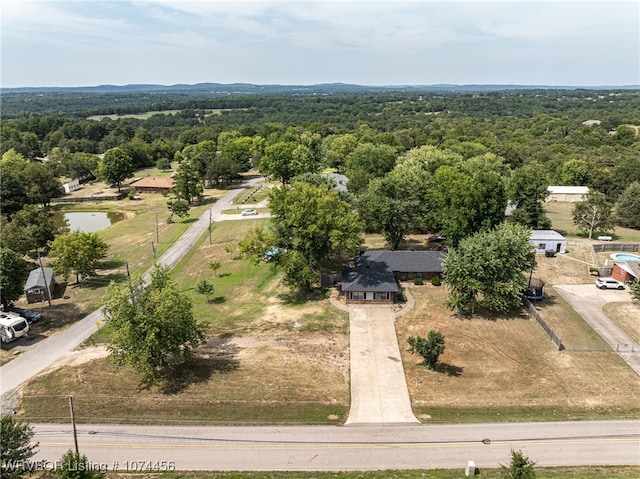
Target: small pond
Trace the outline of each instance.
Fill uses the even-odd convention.
[[[71,232],[78,230],[85,233],[94,232],[108,227],[124,218],[123,214],[119,212],[57,212],[53,214],[55,225],[61,227],[67,226]]]

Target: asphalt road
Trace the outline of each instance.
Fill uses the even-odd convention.
[[[315,471],[452,468],[464,469],[470,459],[480,468],[495,467],[508,462],[511,449],[521,450],[540,466],[581,465],[640,465],[640,421],[580,421],[575,422],[481,424],[415,426],[198,427],[79,425],[78,441],[80,453],[85,454],[92,463],[113,470],[125,471],[156,466],[160,469],[173,467],[177,470],[302,470]],[[40,442],[37,458],[43,461],[55,461],[74,445],[71,425],[35,425],[35,440]]]
[[[559,285],[554,287],[558,292],[583,318],[623,359],[640,376],[640,345],[634,341],[612,321],[604,314],[603,309],[604,305],[610,302],[622,302],[631,301],[629,290],[599,290],[592,284],[586,285]]]
[[[60,333],[37,343],[31,348],[0,368],[0,391],[2,411],[10,410],[17,406],[16,391],[21,385],[53,364],[67,352],[75,348],[95,332],[97,328],[96,323],[103,320],[101,310],[97,310],[87,316]],[[157,262],[173,267],[208,228],[210,216],[213,221],[219,221],[223,219],[222,211],[232,207],[232,201],[243,189],[239,188],[229,192],[212,205],[162,256]],[[250,186],[263,179],[259,177],[243,183],[243,187]]]

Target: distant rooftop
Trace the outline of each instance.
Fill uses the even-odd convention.
[[[566,194],[585,195],[589,193],[589,188],[586,186],[548,186],[547,191],[552,194]]]

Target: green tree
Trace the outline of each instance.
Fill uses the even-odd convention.
[[[632,296],[635,300],[640,301],[640,280],[636,280],[630,284],[630,291]]]
[[[270,204],[273,222],[280,246],[300,252],[312,265],[335,265],[356,252],[361,242],[360,232],[361,228],[357,213],[353,212],[349,204],[341,200],[336,192],[302,182],[274,189],[270,193]]]
[[[22,176],[26,182],[26,191],[29,203],[40,204],[47,208],[52,198],[58,197],[62,195],[62,184],[54,174],[51,168],[47,165],[36,161],[28,163],[25,168]]]
[[[295,159],[295,153],[298,146],[295,142],[288,142],[280,141],[269,146],[265,149],[265,153],[260,162],[260,172],[270,177],[279,179],[284,184],[288,184],[293,177],[305,171],[298,171],[294,163]]]
[[[197,285],[197,293],[205,296],[208,304],[211,302],[210,296],[214,294],[215,290],[214,285],[209,281],[205,278],[202,278]]]
[[[443,262],[443,271],[450,289],[448,305],[453,309],[474,311],[477,304],[481,305],[492,311],[506,312],[521,305],[522,292],[527,285],[527,278],[524,273],[530,269],[531,263],[530,256],[532,247],[529,242],[530,229],[516,224],[502,224],[493,230],[477,233],[460,241],[458,247],[450,249]]]
[[[372,143],[364,143],[359,145],[348,155],[346,164],[347,170],[347,176],[350,177],[349,190],[355,193],[362,191],[366,188],[368,180],[377,177],[382,177],[394,168],[398,156],[396,148],[385,144],[376,145]]]
[[[5,307],[11,302],[18,300],[22,294],[24,284],[29,274],[29,263],[22,258],[17,252],[3,246],[0,249],[0,299]]]
[[[179,199],[183,199],[190,205],[194,199],[201,200],[203,193],[203,188],[200,177],[194,166],[187,162],[184,162],[179,165],[174,176],[174,185],[172,190]]]
[[[217,276],[217,272],[220,268],[221,266],[221,262],[216,260],[209,262],[208,267],[215,273],[213,274]]]
[[[30,254],[35,254],[35,250],[45,248],[49,242],[54,240],[58,230],[53,221],[51,214],[35,205],[26,205],[23,209],[15,214],[10,222],[3,221],[2,226],[2,241],[3,245],[23,255]]]
[[[8,171],[3,171],[0,166],[0,212],[4,215],[10,216],[22,209],[24,205],[28,203],[28,199],[26,189],[21,178],[12,172]]]
[[[410,346],[410,353],[417,353],[422,356],[424,365],[428,366],[431,371],[435,371],[435,367],[440,355],[445,351],[445,343],[444,336],[440,332],[431,330],[426,339],[420,336],[410,336],[407,340]]]
[[[180,199],[175,199],[167,202],[167,205],[170,212],[170,215],[167,221],[168,223],[172,223],[174,214],[181,218],[189,215],[189,211],[190,207],[187,201]]]
[[[614,208],[616,221],[618,225],[629,228],[640,229],[640,182],[634,182],[629,185],[620,196]]]
[[[167,171],[171,169],[171,162],[168,158],[164,157],[160,157],[156,162],[156,168],[163,171]]]
[[[165,266],[158,266],[153,271],[147,285],[140,275],[133,277],[129,283],[111,283],[102,299],[103,313],[113,329],[112,342],[108,347],[111,358],[117,366],[129,365],[142,374],[147,381],[154,382],[171,367],[183,363],[191,358],[194,349],[205,341],[205,330],[203,325],[194,318],[192,301],[188,296],[180,292],[176,284],[169,276],[169,269]]]
[[[14,415],[2,414],[1,418],[0,441],[0,476],[4,479],[19,479],[27,474],[26,464],[35,454],[39,443],[32,444],[32,440],[34,433],[32,428],[28,423],[18,420]]]
[[[123,181],[133,175],[134,169],[133,163],[131,158],[121,147],[115,147],[106,151],[103,158],[100,162],[99,167],[99,177],[111,184],[116,184],[119,192]]]
[[[55,272],[64,275],[65,279],[71,274],[76,274],[76,283],[80,284],[80,275],[93,276],[100,265],[100,260],[106,257],[109,246],[103,241],[97,233],[87,233],[79,231],[74,231],[57,236],[51,245],[50,255],[55,258],[52,264]]]
[[[62,457],[60,461],[60,467],[56,469],[56,475],[61,479],[102,479],[106,476],[105,472],[98,470],[91,465],[87,457],[78,453],[68,450]]]
[[[614,228],[614,219],[612,213],[612,208],[604,194],[594,191],[590,191],[586,196],[585,200],[575,203],[572,212],[573,223],[584,233],[588,233],[588,238],[591,239],[594,231],[606,231]]]
[[[589,185],[591,181],[591,172],[592,168],[586,161],[574,159],[563,163],[560,170],[560,184],[571,186],[580,186]]]
[[[500,476],[503,479],[536,479],[536,474],[534,468],[535,462],[531,460],[525,455],[520,450],[516,451],[512,449],[510,454],[511,458],[509,465],[501,465]]]
[[[343,172],[345,169],[347,157],[354,151],[358,144],[358,140],[356,136],[350,133],[338,135],[327,138],[324,143],[324,147],[326,151],[326,159],[329,166],[334,168],[339,172]]]
[[[540,163],[530,163],[516,170],[513,174],[508,187],[508,197],[516,207],[512,217],[515,222],[533,229],[547,229],[551,227],[551,222],[547,217],[544,208],[543,203],[548,195],[548,182],[544,168]]]

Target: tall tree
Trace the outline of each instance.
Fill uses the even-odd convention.
[[[397,149],[391,146],[384,144],[376,145],[372,143],[361,143],[348,155],[346,164],[347,168],[347,173],[350,178],[350,182],[349,187],[352,192],[357,193],[365,190],[369,179],[377,177],[382,177],[394,168],[398,156]]]
[[[76,282],[80,283],[80,275],[92,276],[100,266],[100,261],[107,256],[108,246],[97,233],[87,233],[79,231],[74,231],[57,236],[51,245],[50,255],[56,259],[53,262],[54,271],[59,274],[63,274],[66,279],[71,274],[76,274]]]
[[[28,200],[26,189],[20,177],[9,171],[3,171],[0,175],[0,210],[2,214],[10,216],[21,210],[24,205],[27,204]]]
[[[620,196],[615,206],[615,218],[618,225],[629,228],[640,229],[640,182],[634,182],[629,185]]]
[[[103,158],[100,162],[99,171],[99,176],[111,184],[116,184],[118,188],[120,192],[121,183],[126,179],[132,176],[134,171],[133,163],[131,158],[122,148],[116,147],[106,151]]]
[[[508,186],[508,197],[516,207],[513,214],[513,219],[518,223],[533,229],[547,229],[551,227],[551,222],[547,217],[544,208],[543,203],[548,195],[548,182],[544,168],[540,163],[530,163],[516,170],[513,174]]]
[[[48,207],[52,198],[58,197],[62,195],[62,184],[54,174],[52,170],[48,165],[35,161],[27,164],[25,168],[23,176],[27,184],[26,189],[27,196],[30,203],[39,204]]]
[[[168,368],[186,362],[192,355],[194,349],[205,341],[205,326],[194,318],[191,299],[180,291],[169,275],[167,266],[160,266],[153,270],[147,285],[141,276],[134,276],[129,283],[111,283],[102,299],[103,312],[113,330],[112,341],[108,347],[111,358],[117,366],[129,365],[142,374],[147,381],[153,382],[159,379]]]
[[[22,256],[11,250],[5,247],[0,247],[0,300],[5,307],[10,303],[19,299],[23,292],[23,287],[30,271],[28,262],[24,260]]]
[[[599,192],[591,191],[586,196],[585,200],[580,202],[575,203],[572,212],[573,221],[580,231],[584,232],[588,232],[588,238],[591,239],[594,231],[605,231],[614,228],[614,224],[612,212],[612,208],[605,195]]]
[[[52,216],[50,213],[34,205],[26,205],[23,209],[16,213],[12,218],[10,222],[2,221],[2,241],[3,245],[23,255],[29,254],[34,255],[36,249],[42,249],[46,247],[49,242],[53,241],[58,231],[58,227],[54,224]]]
[[[28,473],[27,467],[27,463],[37,452],[38,443],[31,443],[34,434],[31,424],[18,420],[15,416],[7,414],[2,414],[0,421],[0,476],[4,479],[20,479]]]
[[[174,176],[174,185],[172,189],[178,199],[184,200],[190,205],[194,199],[201,200],[203,193],[203,187],[201,183],[201,179],[195,167],[188,162],[184,162],[179,165]]]
[[[492,311],[506,312],[521,305],[522,292],[528,283],[525,273],[532,266],[530,257],[532,248],[529,242],[530,229],[516,224],[501,224],[494,230],[477,233],[472,236],[462,239],[457,247],[450,249],[442,264],[445,277],[450,288],[449,307],[467,311],[474,311],[476,305],[481,305]]]

